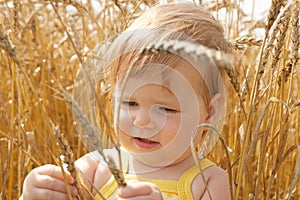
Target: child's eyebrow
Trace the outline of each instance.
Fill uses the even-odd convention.
[[[159,100],[155,103],[162,106],[165,106],[175,108],[180,108],[180,104],[175,100]]]
[[[119,96],[119,98],[123,100],[126,99],[130,100],[134,100],[133,95],[125,94],[125,93],[121,96]],[[122,98],[120,98],[120,97],[121,97]]]

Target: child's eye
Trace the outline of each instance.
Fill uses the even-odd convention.
[[[170,113],[177,113],[180,111],[177,110],[165,107],[160,107],[159,109],[165,112]]]
[[[138,106],[138,103],[137,103],[133,101],[123,101],[122,104],[129,107],[133,107]]]

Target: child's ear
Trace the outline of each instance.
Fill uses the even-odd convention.
[[[210,121],[215,117],[219,110],[222,110],[224,106],[223,98],[221,94],[219,93],[216,94],[211,98],[209,106],[207,111],[207,115],[205,119],[206,121]]]

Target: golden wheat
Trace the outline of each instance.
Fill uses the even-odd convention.
[[[57,163],[59,156],[51,123],[57,124],[73,152],[74,160],[88,152],[84,144],[89,137],[92,147],[106,147],[109,138],[118,146],[117,138],[113,134],[110,99],[106,94],[108,89],[106,80],[100,76],[96,78],[102,85],[98,85],[95,100],[96,104],[106,101],[98,111],[99,122],[78,115],[88,131],[87,137],[82,141],[75,122],[79,123],[75,112],[66,105],[74,105],[74,100],[61,98],[60,92],[64,89],[69,93],[73,92],[78,69],[88,60],[101,60],[103,56],[94,54],[92,48],[122,32],[136,17],[139,13],[159,2],[154,0],[124,1],[103,1],[49,0],[45,1],[5,0],[0,2],[0,135],[0,179],[0,199],[16,200],[21,193],[23,180],[30,170],[45,163]],[[300,199],[299,167],[300,163],[300,124],[299,33],[299,0],[272,0],[266,18],[254,19],[255,6],[250,14],[242,9],[241,5],[244,1],[231,2],[227,1],[193,1],[197,4],[201,4],[213,12],[217,19],[221,19],[227,25],[228,37],[237,49],[235,53],[235,63],[226,62],[230,60],[215,52],[198,51],[190,45],[183,47],[174,43],[153,46],[153,50],[161,48],[196,58],[200,55],[202,59],[215,60],[223,64],[232,83],[228,93],[227,110],[224,127],[219,132],[221,138],[208,157],[228,171],[235,188],[232,192],[233,199]],[[117,180],[123,180],[121,172],[116,171]],[[104,135],[98,137],[98,124],[99,124]],[[92,62],[89,67],[98,66],[98,62]],[[263,32],[261,37],[256,32]],[[258,5],[258,1],[251,1]]]

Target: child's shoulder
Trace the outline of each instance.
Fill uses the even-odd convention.
[[[204,175],[207,186],[205,184],[202,177],[201,173],[198,174],[194,181],[192,185],[192,189],[195,196],[204,197],[202,196],[207,196],[209,195],[206,189],[205,190],[206,186],[209,192],[211,196],[212,195],[213,199],[229,199],[229,182],[228,176],[226,171],[223,169],[217,166],[211,166],[203,171],[203,175]]]

